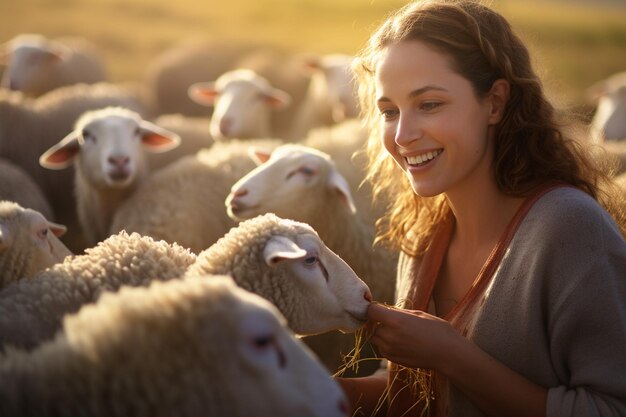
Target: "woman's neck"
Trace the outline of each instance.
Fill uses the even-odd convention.
[[[473,186],[464,186],[462,190],[446,193],[447,198],[456,221],[453,239],[462,247],[469,248],[479,248],[485,245],[490,245],[498,240],[522,203],[524,198],[507,196],[499,190],[494,181],[483,181]]]

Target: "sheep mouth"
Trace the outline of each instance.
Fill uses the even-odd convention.
[[[257,205],[249,206],[242,204],[234,203],[233,201],[228,207],[229,211],[234,215],[238,217],[247,212],[250,212],[259,208],[261,206]]]
[[[366,313],[360,314],[346,310],[344,310],[348,315],[356,321],[360,323],[365,323],[368,319],[367,315]]]
[[[115,171],[111,171],[108,175],[111,181],[114,182],[122,182],[127,181],[130,177],[131,175],[129,171],[123,170],[116,170]]]

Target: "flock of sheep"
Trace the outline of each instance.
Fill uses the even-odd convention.
[[[2,46],[3,69],[0,93],[0,369],[0,415],[59,415],[88,415],[348,416],[344,395],[330,377],[356,343],[353,333],[365,323],[367,307],[373,301],[393,303],[397,254],[374,244],[375,224],[386,203],[373,200],[366,182],[363,151],[367,133],[359,120],[349,55],[303,55],[266,45],[208,41],[180,45],[156,58],[143,82],[112,83],[95,46],[76,38],[51,39],[30,34],[17,36]],[[589,89],[599,104],[590,128],[592,138],[626,167],[626,121],[626,76],[623,72]]]

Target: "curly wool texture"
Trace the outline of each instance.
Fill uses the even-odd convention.
[[[293,237],[299,234],[306,233],[318,234],[307,224],[279,218],[271,212],[240,223],[209,248],[199,254],[197,260],[187,271],[187,275],[216,274],[223,274],[232,276],[237,285],[245,289],[261,296],[274,304],[289,321],[289,326],[293,328],[293,323],[299,304],[294,297],[296,286],[292,280],[278,279],[274,269],[270,269],[263,259],[263,251],[269,239],[273,236]]]
[[[167,280],[181,276],[196,259],[195,255],[187,249],[133,233],[121,232],[110,237],[93,248],[87,249],[84,255],[69,257],[65,261],[37,274],[31,279],[18,282],[4,289],[0,296],[0,344],[31,348],[45,340],[51,338],[61,325],[62,316],[77,311],[82,305],[96,301],[104,291],[117,291],[122,285],[133,286],[144,286],[155,280]]]
[[[79,313],[66,319],[63,332],[53,341],[30,353],[11,351],[0,362],[0,415],[43,416],[163,416],[249,416],[260,399],[271,404],[255,415],[294,415],[295,408],[309,415],[320,415],[318,402],[333,393],[339,398],[338,388],[333,387],[330,379],[295,343],[285,349],[289,368],[279,381],[256,370],[256,374],[246,370],[238,349],[242,342],[241,321],[250,315],[252,305],[256,314],[270,307],[236,288],[226,276],[207,279],[176,280],[165,283],[155,282],[148,288],[125,288],[115,294],[106,294],[97,304],[83,308]],[[301,398],[293,400],[293,395],[284,392],[300,390]],[[249,404],[241,404],[242,395],[248,399]],[[283,340],[291,336],[278,334]]]
[[[0,250],[0,289],[23,276],[27,275],[29,269],[31,254],[33,250],[32,246],[23,242],[23,234],[16,235],[11,245],[11,250],[8,249]],[[7,228],[13,230],[20,230],[19,226],[20,220],[21,208],[18,204],[4,201],[0,205],[0,217],[4,225],[8,226]]]

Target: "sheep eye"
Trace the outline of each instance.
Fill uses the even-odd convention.
[[[139,127],[135,128],[134,134],[135,136],[139,136],[141,135],[141,131]]]
[[[304,261],[305,265],[310,266],[312,266],[318,263],[319,260],[317,256],[311,256],[304,259]]]
[[[84,140],[88,140],[95,141],[95,136],[94,136],[87,131],[88,130],[83,130],[82,132],[82,136]]]
[[[253,344],[256,348],[261,349],[267,348],[267,347],[273,343],[273,336],[271,335],[263,335],[265,336],[260,336],[256,338],[253,340]]]
[[[315,172],[312,168],[308,167],[301,167],[299,171],[305,175],[310,176],[314,174]]]
[[[49,231],[48,228],[44,228],[44,229],[39,230],[37,234],[39,239],[46,239]]]

